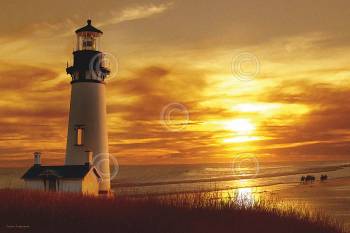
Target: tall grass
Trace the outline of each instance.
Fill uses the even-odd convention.
[[[248,205],[245,204],[233,197],[223,198],[218,194],[206,194],[202,193],[192,194],[183,194],[163,196],[135,197],[100,197],[84,196],[77,194],[42,192],[23,190],[0,190],[0,232],[70,233],[88,232],[95,233],[198,233],[230,232],[241,233],[282,233],[287,232],[304,233],[340,233],[345,232],[339,224],[324,215],[311,213],[304,209],[285,206],[281,209],[281,202],[274,200],[260,200]]]

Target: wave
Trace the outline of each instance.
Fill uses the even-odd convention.
[[[198,189],[193,189],[177,191],[178,190],[167,191],[147,192],[139,192],[141,193],[136,192],[126,193],[128,194],[123,193],[119,193],[119,195],[123,196],[124,195],[130,197],[158,196],[169,195],[186,194],[205,193],[212,192],[229,191],[238,190],[242,188],[256,188],[256,186],[250,185],[242,187],[215,187],[211,188],[209,187]],[[301,184],[298,182],[288,182],[282,183],[284,182],[277,182],[279,183],[269,184],[265,184],[259,185],[260,189],[262,187],[274,186],[283,185],[294,185]],[[264,193],[269,191],[253,191],[251,192],[255,194],[260,193]]]
[[[226,181],[231,181],[243,179],[271,178],[276,177],[280,177],[293,175],[316,174],[314,173],[329,172],[334,171],[348,167],[350,167],[350,164],[344,164],[342,165],[337,165],[321,167],[303,168],[297,171],[291,172],[280,172],[267,174],[249,175],[235,175],[219,177],[205,178],[196,179],[174,180],[161,181],[151,182],[124,182],[112,181],[112,187],[118,188],[119,187],[141,187],[154,186],[167,185],[178,184],[201,183],[206,183]]]

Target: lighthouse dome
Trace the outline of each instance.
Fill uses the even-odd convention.
[[[77,34],[85,32],[92,32],[100,34],[104,34],[103,33],[102,31],[98,29],[93,26],[92,27],[92,22],[89,18],[89,20],[87,20],[87,25],[83,27],[78,29],[75,31]]]

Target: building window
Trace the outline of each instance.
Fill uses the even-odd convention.
[[[76,130],[76,144],[77,146],[81,146],[84,145],[84,130],[86,130],[82,127],[77,127]]]
[[[78,80],[79,78],[79,72],[75,72],[73,76],[73,80]]]

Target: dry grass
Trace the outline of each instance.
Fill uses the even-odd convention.
[[[233,198],[222,198],[217,194],[186,194],[166,196],[137,198],[133,197],[101,198],[92,197],[75,194],[66,194],[28,191],[20,190],[0,190],[0,232],[71,233],[85,232],[98,233],[197,233],[216,232],[255,233],[259,232],[264,233],[338,233],[345,232],[339,224],[322,214],[313,214],[302,208],[286,207],[281,208],[281,203],[274,200],[258,201],[250,205],[243,205],[240,201]]]

